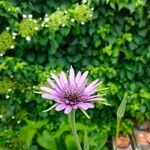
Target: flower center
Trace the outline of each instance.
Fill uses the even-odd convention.
[[[79,96],[76,95],[78,94],[73,93],[69,94],[66,98],[68,99],[68,101],[74,102],[78,102],[79,100]]]

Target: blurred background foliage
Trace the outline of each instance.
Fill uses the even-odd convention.
[[[145,120],[150,119],[150,43],[150,2],[145,0],[96,0],[82,1],[72,0],[68,1],[62,0],[53,1],[31,0],[1,0],[0,3],[0,99],[0,149],[4,150],[11,149],[30,149],[32,150],[45,149],[53,150],[63,148],[69,150],[76,149],[72,135],[70,133],[67,116],[62,113],[58,113],[54,110],[45,113],[41,112],[51,106],[53,101],[44,100],[37,94],[34,93],[40,85],[45,83],[46,78],[50,76],[50,71],[60,72],[62,70],[68,70],[71,64],[76,71],[80,70],[84,71],[89,69],[90,73],[89,79],[92,80],[97,78],[103,81],[103,86],[108,88],[106,97],[111,106],[105,106],[100,104],[96,104],[96,109],[87,111],[92,119],[88,120],[81,112],[77,112],[77,120],[81,123],[76,126],[84,149],[107,150],[109,145],[109,136],[115,134],[116,112],[125,92],[129,92],[125,115],[122,120],[120,129],[126,134],[131,134],[134,120],[141,124]]]

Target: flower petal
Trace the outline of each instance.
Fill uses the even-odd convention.
[[[68,81],[65,73],[62,71],[59,77],[60,77],[60,81],[62,86],[65,87],[68,83]]]
[[[40,89],[45,92],[52,94],[56,94],[57,93],[53,90],[47,87],[43,86],[41,86]]]
[[[53,89],[57,89],[58,87],[49,77],[47,80],[50,85]]]
[[[60,98],[54,95],[52,95],[48,93],[43,93],[42,96],[42,98],[49,99],[55,101],[59,103],[63,103],[62,102]]]
[[[81,71],[79,71],[76,76],[75,81],[78,85],[78,83],[81,77]]]
[[[98,91],[98,88],[94,88],[92,89],[88,92],[86,92],[86,94],[91,95]]]
[[[89,108],[94,108],[94,104],[90,103],[83,103]]]
[[[94,101],[105,101],[107,99],[103,98],[93,98],[88,100],[86,100],[90,102],[91,100],[91,102]]]
[[[61,88],[62,87],[59,79],[54,73],[51,73],[52,78],[56,81],[57,85]]]
[[[69,74],[69,80],[71,85],[74,85],[75,77],[74,69],[71,67],[73,66],[71,66]]]
[[[72,107],[68,106],[67,106],[64,112],[66,114],[68,114],[72,111]]]
[[[65,109],[67,106],[66,104],[58,104],[58,105],[55,109],[56,111],[60,111]]]
[[[87,92],[87,93],[93,89],[94,86],[95,88],[95,86],[98,82],[99,80],[98,79],[94,81],[85,88],[85,92]]]
[[[78,83],[78,87],[82,90],[85,86],[87,82],[87,78],[88,72],[87,70],[81,77]]]
[[[82,104],[78,104],[79,108],[82,109],[87,110],[88,108],[85,103],[80,103]]]

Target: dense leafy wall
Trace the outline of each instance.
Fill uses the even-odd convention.
[[[77,70],[90,70],[90,79],[98,78],[104,82],[104,86],[110,88],[107,92],[107,100],[113,106],[105,106],[97,104],[96,109],[88,112],[93,119],[87,120],[78,113],[78,119],[82,120],[92,126],[98,126],[97,130],[109,134],[113,134],[115,127],[115,114],[118,106],[125,92],[129,93],[126,112],[122,125],[122,129],[127,133],[131,133],[132,119],[135,119],[141,122],[146,119],[150,119],[150,89],[150,70],[149,66],[150,62],[150,6],[148,1],[139,0],[123,1],[119,0],[115,1],[111,0],[92,0],[85,4],[75,0],[69,1],[62,0],[54,1],[39,1],[35,0],[27,1],[9,0],[11,1],[0,1],[0,51],[1,55],[0,60],[0,126],[2,141],[1,147],[5,147],[7,142],[8,149],[11,147],[16,148],[17,146],[22,148],[24,142],[22,143],[19,136],[20,130],[25,124],[25,118],[34,121],[42,120],[47,118],[49,123],[39,123],[31,136],[27,134],[25,138],[30,140],[25,142],[29,145],[35,133],[39,140],[33,139],[33,145],[37,147],[42,144],[43,135],[40,136],[40,132],[45,131],[43,134],[47,133],[45,130],[51,131],[56,130],[62,121],[67,122],[66,115],[59,114],[54,111],[42,114],[42,110],[50,106],[53,102],[42,100],[39,95],[32,92],[37,91],[38,85],[43,84],[46,78],[50,74],[50,70],[55,70],[58,72],[63,69],[66,70],[72,65]],[[44,126],[39,133],[37,133],[37,129],[41,127]],[[22,129],[31,132],[28,127]]]

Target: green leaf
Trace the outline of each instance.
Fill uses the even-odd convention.
[[[74,139],[73,135],[68,135],[65,137],[65,141],[66,149],[69,150],[78,150],[77,145],[76,147],[76,143]]]
[[[35,54],[32,52],[31,52],[26,56],[28,61],[33,62],[35,59]]]
[[[25,142],[28,148],[30,147],[32,140],[36,132],[36,129],[35,129],[30,126],[23,126],[25,127],[21,128],[19,135],[20,139]]]
[[[57,147],[55,139],[54,139],[50,133],[46,130],[44,130],[42,134],[43,135],[38,136],[37,141],[39,145],[46,149],[51,150],[57,150]]]
[[[128,97],[127,92],[124,96],[124,97],[117,111],[117,118],[120,118],[121,119],[124,115],[127,101],[127,95]]]
[[[45,54],[41,54],[37,59],[38,63],[41,64],[45,62],[46,60],[46,55]]]
[[[91,148],[92,149],[97,150],[101,150],[103,148],[107,141],[108,135],[104,133],[103,134],[101,133],[97,133],[93,134],[90,138],[90,142],[89,144]]]
[[[60,33],[64,36],[67,36],[69,34],[70,30],[70,28],[68,27],[63,27],[60,31],[62,32]]]
[[[30,147],[32,140],[36,133],[39,128],[40,128],[48,122],[47,120],[37,121],[39,122],[34,122],[30,120],[26,119],[27,125],[20,129],[19,134],[20,139],[25,142],[28,148]]]

